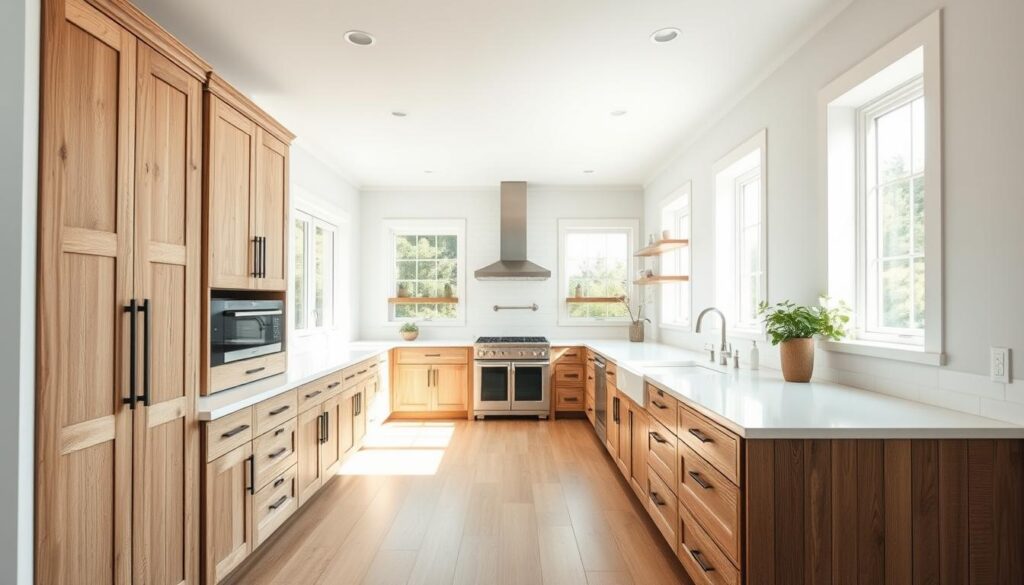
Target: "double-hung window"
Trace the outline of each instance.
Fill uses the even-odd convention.
[[[456,324],[464,322],[465,220],[386,220],[385,244],[389,259],[384,271],[388,293],[388,321],[414,321],[419,323]]]
[[[659,285],[661,311],[660,326],[672,328],[680,328],[689,327],[691,315],[690,282],[673,282]],[[690,239],[691,221],[691,185],[688,183],[668,197],[662,208],[661,228],[668,231],[672,239]],[[690,247],[686,246],[669,252],[659,258],[661,273],[676,275],[690,275]]]
[[[334,287],[337,226],[303,211],[295,210],[293,214],[293,244],[294,280],[292,293],[294,329],[298,331],[305,330],[327,329],[334,327]]]
[[[925,215],[924,98],[920,76],[860,108],[859,112],[858,147],[860,162],[858,204],[861,220],[858,232],[858,247],[864,257],[860,265],[859,311],[863,316],[862,337],[911,341],[920,344],[923,338],[925,323]]]
[[[828,216],[828,295],[856,308],[850,329],[851,339],[841,343],[825,342],[825,348],[937,365],[943,363],[942,334],[941,25],[939,12],[935,12],[823,88],[819,94],[819,118],[825,130],[823,159],[825,168]]]
[[[625,304],[615,299],[629,297],[635,240],[639,229],[637,219],[612,220],[608,219],[574,220],[564,219],[558,222],[560,247],[559,272],[560,322],[569,325],[628,323],[629,317]]]
[[[726,315],[732,330],[738,332],[755,333],[760,330],[758,306],[767,299],[767,270],[766,204],[767,198],[765,176],[766,148],[766,131],[762,130],[714,164],[715,182],[715,264],[716,304]]]

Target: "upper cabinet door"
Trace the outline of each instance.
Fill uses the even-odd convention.
[[[197,584],[198,564],[199,453],[194,401],[198,391],[198,363],[200,331],[201,175],[202,137],[201,133],[202,83],[140,41],[138,52],[136,135],[135,242],[135,296],[142,301],[145,312],[140,318],[140,343],[136,352],[145,406],[136,410],[134,453],[134,582],[156,585]]]
[[[130,391],[128,368],[130,315],[124,308],[133,296],[132,248],[136,38],[82,0],[45,0],[44,5],[40,167],[36,425],[35,578],[39,584],[126,584],[131,582],[132,414],[126,401]]]
[[[237,289],[254,289],[256,270],[256,243],[250,226],[255,220],[253,205],[256,180],[258,125],[215,96],[208,94],[208,121],[207,180],[209,285],[214,288]]]
[[[287,234],[289,161],[288,146],[260,127],[257,131],[257,176],[253,209],[254,225],[251,236],[261,238],[259,267],[260,277],[255,280],[256,288],[264,290],[287,290]]]

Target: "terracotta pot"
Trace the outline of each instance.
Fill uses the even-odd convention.
[[[417,331],[405,331],[401,332],[402,338],[406,341],[411,341],[415,340],[418,336],[419,332]]]
[[[780,351],[783,376],[786,381],[803,383],[810,382],[813,372],[815,343],[813,338],[800,338],[783,341],[780,345]]]

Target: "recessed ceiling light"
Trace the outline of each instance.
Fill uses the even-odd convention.
[[[615,110],[611,112],[610,111],[610,115],[616,117],[624,116],[627,112],[627,110]]]
[[[589,169],[585,170],[584,169],[583,173],[588,174],[592,174],[596,171]]]
[[[345,40],[351,44],[358,46],[369,46],[375,44],[376,41],[374,37],[368,33],[356,30],[347,31],[344,36]]]
[[[434,172],[431,170],[425,170],[424,173],[427,174],[431,174]]]
[[[392,111],[391,114],[394,117],[402,118],[407,117],[408,113],[401,111]]]
[[[681,32],[678,28],[670,27],[666,28],[660,29],[652,33],[650,38],[652,42],[660,44],[670,42],[678,38]]]

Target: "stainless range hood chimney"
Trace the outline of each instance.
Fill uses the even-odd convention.
[[[502,182],[500,196],[501,204],[501,248],[499,261],[475,271],[475,277],[479,280],[545,280],[551,277],[551,271],[527,260],[526,256],[527,244],[527,182]]]

